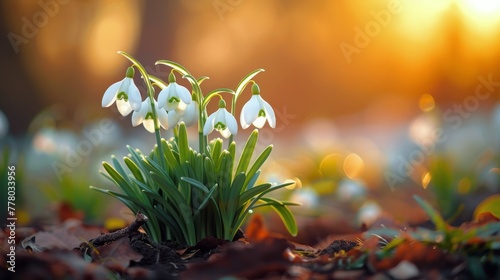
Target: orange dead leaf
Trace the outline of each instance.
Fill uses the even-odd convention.
[[[260,241],[270,236],[270,234],[265,225],[264,222],[262,215],[258,214],[254,214],[251,219],[247,226],[245,234],[249,241]]]
[[[74,210],[72,206],[68,203],[67,202],[63,202],[58,205],[58,210],[57,208],[59,221],[60,222],[62,223],[70,219],[83,220],[84,216],[84,215],[83,211],[79,210]]]
[[[384,271],[392,268],[399,264],[402,261],[407,261],[412,263],[418,266],[421,265],[426,265],[438,262],[443,259],[443,252],[430,246],[424,244],[419,242],[407,240],[407,241],[399,245],[395,250],[393,257],[387,257],[383,259],[377,259],[374,253],[370,255],[369,260],[373,267],[380,271]]]
[[[500,219],[493,214],[494,213],[488,212],[483,212],[478,215],[477,219],[479,223],[484,224],[492,222],[496,222],[500,221]]]

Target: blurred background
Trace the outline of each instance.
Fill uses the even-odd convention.
[[[500,95],[500,1],[490,0],[400,0],[342,0],[336,1],[256,0],[148,1],[118,0],[57,0],[23,1],[1,1],[0,31],[4,36],[0,44],[1,73],[0,78],[0,134],[3,151],[9,146],[10,160],[22,167],[25,198],[33,209],[47,209],[44,203],[30,197],[31,190],[40,189],[47,200],[65,201],[74,207],[86,208],[86,203],[75,199],[73,185],[82,184],[82,193],[89,191],[85,186],[108,184],[98,173],[100,162],[113,153],[123,156],[127,144],[148,150],[154,140],[142,127],[132,128],[127,117],[123,118],[114,110],[100,108],[101,97],[108,86],[123,78],[128,61],[116,53],[120,50],[133,54],[152,74],[166,79],[170,69],[153,65],[158,59],[169,59],[184,65],[197,77],[206,75],[212,78],[203,84],[205,92],[220,87],[234,88],[243,76],[258,67],[267,70],[256,77],[265,99],[274,106],[278,122],[276,130],[263,130],[262,143],[276,146],[266,177],[279,181],[294,179],[297,183],[290,195],[312,209],[332,206],[334,202],[321,203],[321,199],[363,198],[349,205],[361,224],[369,222],[385,213],[408,207],[404,199],[418,192],[431,197],[448,218],[470,218],[477,204],[499,191],[500,110],[497,105]],[[91,133],[100,140],[100,131],[105,138],[78,158],[68,158]],[[403,211],[402,218],[411,220],[411,211]],[[101,198],[102,194],[92,194],[91,202]],[[463,197],[474,197],[470,207]],[[83,209],[87,215],[100,212]]]

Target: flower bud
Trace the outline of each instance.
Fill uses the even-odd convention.
[[[176,78],[173,72],[170,72],[168,80],[169,83],[174,83],[176,82]]]
[[[128,67],[126,73],[126,77],[129,78],[133,78],[135,74],[135,71],[133,67]]]
[[[258,83],[253,83],[251,91],[252,93],[252,95],[256,95],[260,94],[260,89],[258,85],[256,84]]]
[[[226,101],[225,103],[224,99],[221,98],[219,101],[219,103],[218,107],[221,108],[225,108],[226,106]]]

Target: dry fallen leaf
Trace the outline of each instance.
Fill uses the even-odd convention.
[[[91,239],[101,234],[102,230],[101,228],[83,225],[82,221],[73,219],[71,219],[66,221],[62,224],[46,231],[40,231],[30,236],[23,241],[23,247],[26,249],[35,249],[35,251],[49,249],[62,249],[71,250],[79,246],[82,242],[86,242]]]
[[[111,243],[102,246],[97,249],[92,251],[91,256],[96,262],[101,264],[108,268],[110,267],[124,269],[128,267],[131,261],[139,262],[143,256],[134,251],[130,246],[128,237],[124,237]]]

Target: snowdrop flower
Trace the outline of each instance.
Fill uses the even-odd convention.
[[[219,102],[219,109],[208,117],[204,126],[204,130],[203,131],[204,135],[210,134],[214,129],[220,132],[224,138],[228,138],[231,134],[236,135],[238,130],[237,122],[233,115],[228,112],[225,107],[226,106],[225,101],[221,99]]]
[[[188,127],[194,124],[198,119],[198,105],[196,101],[192,101],[187,107],[181,114],[174,110],[168,112],[168,119],[170,124],[176,124],[180,122],[181,121],[183,121],[187,127]]]
[[[240,117],[240,123],[243,129],[247,128],[252,124],[259,129],[263,127],[267,119],[270,126],[274,128],[276,124],[276,119],[274,111],[268,102],[265,101],[260,95],[260,89],[258,85],[254,83],[252,87],[252,96],[248,102],[243,106]]]
[[[141,107],[141,96],[139,90],[135,84],[133,80],[134,75],[135,71],[132,67],[128,67],[126,74],[126,77],[122,80],[111,85],[105,92],[102,99],[102,107],[108,107],[112,105],[116,100],[116,105],[118,110],[122,116],[127,116],[132,111],[139,111]]]
[[[178,113],[182,113],[192,101],[190,92],[187,88],[183,86],[176,83],[175,76],[173,73],[170,73],[169,78],[169,85],[160,91],[158,98],[159,108],[164,108],[168,111],[176,110]]]
[[[135,127],[142,123],[146,130],[152,133],[155,133],[154,118],[151,106],[150,98],[148,96],[142,103],[140,110],[136,112],[133,112],[132,117],[132,125]],[[163,109],[158,108],[158,103],[154,100],[153,100],[156,112],[160,124],[164,129],[168,129],[169,125],[167,112]]]

